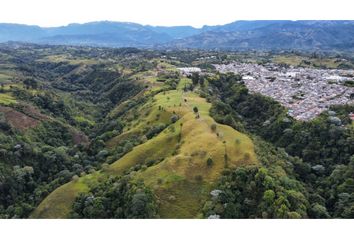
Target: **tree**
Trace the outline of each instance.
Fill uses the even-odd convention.
[[[213,160],[210,156],[207,160],[207,166],[210,167],[213,165]]]
[[[263,199],[267,204],[268,206],[272,206],[274,202],[275,196],[275,194],[273,190],[267,190],[264,192]]]
[[[202,86],[203,87],[205,83],[205,81],[204,77],[200,77],[199,82],[200,86]]]
[[[179,117],[179,116],[174,114],[173,116],[172,114],[171,121],[173,123],[174,123],[178,121]]]
[[[200,77],[199,73],[194,72],[190,77],[193,83],[193,85],[197,85],[199,82]]]
[[[35,80],[31,78],[28,78],[23,81],[23,82],[27,89],[28,88],[37,89],[38,87],[38,82]]]
[[[129,177],[124,177],[120,178],[116,177],[110,177],[91,189],[88,193],[80,194],[75,200],[71,217],[76,218],[141,218],[155,218],[157,214],[157,207],[154,196],[150,190],[140,181],[132,183]]]
[[[198,107],[194,106],[193,109],[194,113],[198,113],[199,111]]]
[[[326,207],[317,203],[313,205],[310,210],[310,217],[313,218],[320,219],[325,218],[329,218],[330,216],[327,211]]]

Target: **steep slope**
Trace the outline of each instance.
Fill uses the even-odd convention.
[[[258,164],[252,142],[248,137],[225,125],[217,124],[209,114],[211,104],[193,92],[184,92],[183,87],[191,80],[183,78],[175,90],[164,91],[156,94],[145,103],[137,107],[143,117],[137,119],[119,136],[113,142],[119,142],[119,138],[123,137],[129,132],[135,132],[149,126],[163,123],[169,125],[163,131],[142,144],[135,147],[128,153],[99,172],[82,177],[59,188],[49,195],[32,214],[32,218],[69,218],[70,209],[76,197],[108,176],[119,176],[129,173],[134,181],[142,181],[153,190],[159,203],[159,215],[163,218],[191,218],[202,217],[201,212],[204,203],[207,199],[211,190],[224,169],[245,165]],[[158,88],[165,84],[149,78],[148,82],[155,86],[147,92],[154,92],[154,88]],[[169,116],[178,115],[178,121],[171,121]],[[194,106],[198,108],[198,114],[193,110]],[[110,143],[110,147],[117,147]],[[209,165],[207,159],[211,159]]]
[[[105,109],[127,98],[140,90],[136,88],[133,81],[129,81],[120,75],[117,66],[118,62],[122,57],[117,52],[113,61],[99,60],[97,49],[90,49],[89,54],[85,53],[81,50],[81,58],[77,53],[78,48],[64,49],[60,47],[43,47],[27,44],[5,44],[0,46],[0,185],[0,218],[26,218],[50,192],[71,180],[73,176],[86,172],[90,172],[96,166],[98,170],[101,164],[100,160],[95,158],[96,153],[94,147],[88,147],[92,141],[92,136],[96,125],[104,115]],[[95,71],[95,67],[100,63],[99,71]],[[99,145],[97,151],[101,150]]]

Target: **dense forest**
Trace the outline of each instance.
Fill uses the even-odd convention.
[[[284,107],[270,98],[249,92],[239,75],[217,73],[212,64],[255,60],[261,64],[273,61],[275,53],[242,53],[203,51],[155,51],[126,48],[119,49],[60,46],[55,47],[12,43],[0,45],[0,218],[256,218],[354,218],[354,128],[348,114],[354,111],[354,105],[334,106],[311,121],[305,122],[291,118]],[[200,67],[207,73],[184,76],[176,68],[189,66]],[[318,55],[292,52],[283,54],[310,59],[315,68]],[[330,59],[342,59],[346,56],[320,56]]]
[[[112,68],[112,64],[101,64],[96,60],[88,66],[79,60],[65,61],[58,60],[52,61],[43,60],[47,54],[40,52],[55,51],[49,54],[58,54],[67,50],[59,48],[53,49],[49,48],[39,49],[28,46],[17,51],[4,47],[1,52],[1,66],[4,66],[4,72],[8,74],[2,83],[0,96],[2,104],[0,113],[1,139],[0,184],[1,214],[3,218],[13,217],[18,218],[28,217],[41,200],[57,187],[79,176],[93,171],[100,168],[106,154],[103,150],[103,133],[114,131],[117,135],[122,129],[122,124],[118,121],[111,121],[104,116],[118,103],[129,98],[139,92],[143,87],[131,81],[118,70]],[[95,58],[104,53],[91,49],[75,49],[71,54],[78,57],[82,56]],[[122,49],[110,54],[123,55],[136,50]],[[2,102],[7,96],[11,96],[11,102]],[[23,118],[25,122],[18,122],[17,118]]]
[[[301,184],[295,184],[303,188],[305,195],[296,195],[302,197],[302,201],[296,199],[296,204],[301,203],[306,216],[313,218],[323,218],[327,217],[342,218],[354,218],[354,197],[353,193],[354,187],[353,169],[354,139],[354,130],[348,116],[354,109],[353,105],[333,106],[328,112],[324,113],[314,120],[307,122],[296,121],[287,115],[287,111],[280,104],[269,98],[254,94],[250,94],[239,76],[230,74],[218,76],[219,80],[214,79],[210,82],[218,96],[214,101],[212,111],[214,118],[235,128],[261,138],[290,155],[287,160],[291,167],[291,175]],[[246,199],[245,192],[249,192],[250,200],[254,201],[253,211],[258,208],[259,213],[250,213],[242,216],[249,216],[262,217],[263,211],[276,207],[270,204],[279,204],[279,197],[284,197],[284,193],[276,193],[273,186],[267,187],[257,178],[261,173],[264,180],[267,176],[267,171],[263,169],[242,169],[226,175],[220,182],[223,189],[229,182],[237,188],[231,191],[241,192]],[[293,204],[291,200],[286,201],[284,208],[291,209]],[[231,199],[237,198],[237,204],[242,204],[239,197],[235,197],[231,192]],[[268,205],[263,202],[271,196],[273,200]],[[276,186],[280,188],[284,187],[280,181]],[[228,196],[224,196],[223,201],[227,201]],[[272,210],[273,218],[277,210]],[[256,184],[252,190],[249,185]],[[299,190],[295,188],[288,191]],[[260,191],[259,195],[254,193]],[[246,179],[242,176],[247,175]]]

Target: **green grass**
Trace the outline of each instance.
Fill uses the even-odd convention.
[[[57,54],[59,55],[54,55],[48,56],[38,61],[47,61],[57,63],[62,62],[66,62],[73,65],[84,64],[91,65],[99,63],[99,61],[95,59],[77,58],[74,59],[73,57],[68,54]]]
[[[174,124],[175,132],[171,134],[168,129],[163,132],[155,138],[142,145],[138,146],[131,152],[111,166],[116,172],[114,173],[119,173],[137,163],[142,164],[146,163],[140,159],[146,159],[160,157],[165,158],[162,162],[138,173],[135,178],[144,180],[145,184],[151,187],[155,192],[161,202],[164,202],[160,206],[160,216],[164,218],[194,218],[199,216],[202,203],[207,199],[209,191],[220,176],[225,167],[235,167],[248,164],[257,164],[257,162],[252,141],[245,135],[238,132],[230,127],[216,123],[209,115],[211,105],[194,93],[184,93],[179,90],[175,90],[156,95],[154,104],[161,106],[168,112],[174,111],[180,115],[181,119]],[[181,140],[178,145],[164,140],[169,136],[177,134],[181,134]],[[198,107],[201,117],[197,120],[192,110],[194,106]],[[208,168],[206,161],[210,156],[213,160],[213,166]],[[174,154],[170,156],[168,152],[163,152],[162,149],[169,149],[173,150]],[[217,129],[215,133],[211,130],[211,124],[217,124]],[[225,152],[229,158],[225,161]],[[236,145],[236,139],[240,140]],[[187,98],[187,102],[183,101]],[[178,103],[182,103],[181,107]]]
[[[192,84],[192,80],[188,78],[184,77],[179,81],[178,87],[177,85],[177,90],[183,90],[186,85]]]
[[[299,56],[289,56],[283,55],[281,56],[277,56],[272,60],[277,63],[281,63],[290,65],[297,66],[301,64],[302,60],[305,60]]]
[[[31,214],[30,218],[45,218],[47,219],[66,218],[70,215],[71,209],[72,204],[76,198],[80,193],[84,193],[89,191],[90,187],[95,186],[103,176],[98,172],[93,173],[72,181],[59,187],[46,198],[41,203],[37,209]]]
[[[31,218],[44,218],[48,219],[57,218],[66,218],[69,216],[71,209],[71,204],[67,203],[73,203],[76,197],[81,193],[87,192],[89,188],[88,188],[86,184],[82,183],[81,180],[77,182],[70,182],[58,188],[43,201],[36,210],[32,213]]]
[[[273,59],[274,62],[279,64],[281,63],[290,65],[294,66],[311,67],[324,67],[333,69],[338,67],[341,63],[344,63],[341,61],[336,61],[339,59],[333,58],[312,58],[303,56],[291,55],[282,55],[280,56],[275,56]],[[305,64],[305,61],[309,63],[310,64]]]
[[[82,116],[75,116],[74,119],[76,122],[81,123],[85,123],[91,126],[94,126],[95,124],[95,122],[86,118]]]
[[[167,129],[160,134],[156,137],[145,143],[135,147],[133,150],[112,164],[109,169],[108,172],[112,174],[119,175],[123,173],[124,171],[129,169],[137,164],[144,164],[151,160],[155,160],[166,157],[170,156],[173,152],[177,144],[177,138],[178,138],[177,134],[170,134]]]
[[[0,93],[0,104],[4,105],[8,105],[15,104],[17,103],[16,99],[11,95],[8,93]]]
[[[2,73],[0,73],[0,83],[5,83],[9,81],[12,77],[6,74]]]

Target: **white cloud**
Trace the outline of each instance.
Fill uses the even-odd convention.
[[[1,0],[0,8],[1,6],[0,22],[6,22],[32,24],[44,26],[57,26],[75,22],[81,23],[86,22],[103,20],[136,22],[144,24],[173,26],[174,25],[191,25],[195,26],[223,24],[237,20],[274,19],[353,19],[354,15],[352,11],[353,7],[350,0],[324,0],[320,1],[304,0],[193,0]]]

